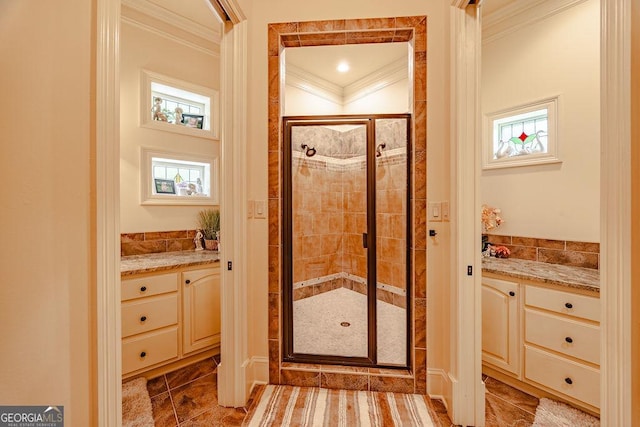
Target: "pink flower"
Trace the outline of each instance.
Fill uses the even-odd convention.
[[[482,215],[481,219],[483,228],[483,232],[487,232],[500,226],[504,221],[500,215],[502,211],[498,208],[491,207],[483,203],[482,208]]]

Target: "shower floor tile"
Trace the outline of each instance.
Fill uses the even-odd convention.
[[[367,357],[367,297],[357,292],[344,288],[334,290],[299,300],[293,302],[293,319],[294,351],[298,353],[358,357]],[[406,364],[406,310],[402,308],[377,300],[378,360],[379,364],[402,365]]]

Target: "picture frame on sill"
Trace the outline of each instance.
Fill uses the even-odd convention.
[[[182,123],[183,123],[185,127],[201,129],[203,128],[204,119],[203,115],[188,114],[184,113],[182,115]]]
[[[155,189],[157,194],[175,194],[175,182],[172,180],[158,179],[154,179],[155,185]]]

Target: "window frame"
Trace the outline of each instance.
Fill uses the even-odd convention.
[[[484,128],[482,166],[482,170],[556,163],[561,163],[562,161],[559,156],[558,115],[558,110],[559,96],[554,96],[528,103],[486,114],[484,120]],[[536,153],[520,156],[507,157],[496,159],[494,157],[495,122],[504,118],[532,112],[546,108],[548,125],[547,132],[547,153]]]
[[[219,140],[219,118],[220,114],[219,109],[219,93],[216,89],[209,88],[166,76],[147,70],[141,70],[140,119],[140,126],[142,127],[171,132],[192,136],[209,139]],[[168,86],[179,90],[193,93],[200,96],[209,98],[209,112],[204,114],[208,119],[210,129],[205,129],[191,128],[170,123],[154,120],[152,118],[151,111],[153,107],[152,102],[152,93],[158,92],[152,89],[152,83]],[[201,102],[194,100],[194,104]]]
[[[146,147],[141,147],[140,166],[140,205],[185,205],[208,206],[219,205],[219,159],[204,155],[164,151]],[[210,180],[209,185],[209,196],[182,196],[175,194],[154,194],[153,158],[159,158],[173,160],[177,162],[183,161],[209,164],[210,171],[209,176]]]

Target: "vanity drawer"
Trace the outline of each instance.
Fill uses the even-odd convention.
[[[540,308],[563,314],[600,322],[600,300],[597,298],[551,289],[527,285],[525,293],[525,301],[526,305]]]
[[[170,294],[138,299],[122,303],[121,313],[122,319],[122,337],[125,337],[146,332],[178,323],[178,300],[177,293]]]
[[[599,408],[600,386],[600,370],[552,354],[545,351],[530,347],[525,345],[525,378],[550,388],[558,392],[572,397],[595,407]]]
[[[600,328],[591,324],[535,310],[525,309],[525,340],[549,349],[599,365],[600,349]]]
[[[122,340],[122,364],[123,374],[125,374],[154,365],[158,363],[178,357],[178,329],[177,326]]]
[[[155,275],[122,280],[122,285],[121,300],[124,301],[137,298],[155,295],[177,291],[178,281],[178,273],[170,273],[168,274]]]

